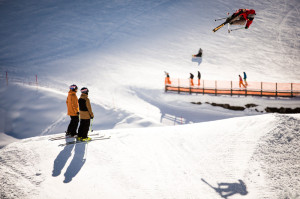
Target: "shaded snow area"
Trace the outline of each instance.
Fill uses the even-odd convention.
[[[156,127],[140,129],[129,129],[97,131],[93,132],[110,138],[74,145],[58,146],[65,143],[65,139],[52,141],[48,139],[59,135],[45,136],[25,139],[11,144],[0,150],[1,198],[54,198],[99,198],[204,198],[212,199],[219,198],[299,198],[300,179],[299,164],[295,163],[300,159],[299,149],[300,141],[299,129],[300,123],[300,115],[285,115],[269,114],[267,115],[227,119],[218,121],[172,127]]]

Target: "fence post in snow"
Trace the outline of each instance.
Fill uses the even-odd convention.
[[[178,94],[180,94],[180,79],[178,77]]]
[[[263,89],[263,82],[261,82],[261,95],[262,97]]]
[[[231,97],[232,95],[232,80],[231,82]]]
[[[215,95],[217,95],[217,81],[215,79]]]

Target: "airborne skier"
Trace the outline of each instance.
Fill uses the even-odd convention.
[[[256,14],[254,9],[239,9],[231,16],[226,19],[226,21],[214,29],[213,28],[213,32],[215,32],[225,25],[227,24],[234,25],[242,25],[246,24],[245,27],[245,29],[248,29],[252,23]]]

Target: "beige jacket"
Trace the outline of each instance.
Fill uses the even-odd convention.
[[[79,102],[80,118],[81,119],[90,119],[94,117],[94,114],[93,114],[91,106],[90,101],[87,94],[82,93],[78,101]]]

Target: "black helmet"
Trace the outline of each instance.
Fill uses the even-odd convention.
[[[70,89],[70,90],[74,91],[78,89],[78,87],[74,84],[73,84],[69,87]]]
[[[88,88],[84,87],[82,88],[81,89],[81,93],[88,94],[89,91]]]

